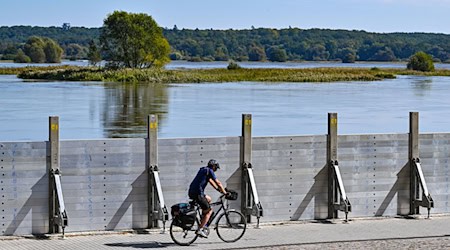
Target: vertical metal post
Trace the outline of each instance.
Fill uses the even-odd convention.
[[[419,116],[418,112],[410,112],[409,119],[409,156],[410,178],[410,213],[411,215],[419,213],[419,207],[414,204],[416,200],[420,199],[419,194],[419,189],[418,180],[415,172],[415,168],[414,164],[413,159],[419,159],[419,121],[418,123]]]
[[[252,114],[242,114],[242,125],[241,148],[240,160],[241,172],[241,210],[247,218],[247,222],[251,223],[251,211],[248,209],[252,207],[252,198],[249,181],[247,177],[248,175],[246,171],[248,166],[251,162],[252,158]]]
[[[328,174],[328,219],[338,218],[338,211],[334,207],[334,202],[338,197],[338,193],[336,189],[336,184],[333,176],[334,172],[332,165],[333,162],[337,161],[337,113],[328,113],[328,123],[327,146],[327,166]]]
[[[155,185],[153,175],[153,171],[159,171],[157,166],[158,162],[158,140],[157,136],[158,126],[158,119],[156,115],[148,115],[148,129],[147,127],[148,133],[147,139],[148,155],[147,165],[148,177],[148,224],[150,228],[158,227],[158,218],[157,214],[158,212],[158,208],[157,190],[155,190]]]
[[[55,116],[51,116],[49,119],[49,162],[48,168],[49,184],[49,233],[59,233],[59,227],[55,221],[55,217],[57,210],[57,197],[54,182],[55,184],[53,172],[59,172],[60,168],[60,156],[59,133],[59,117]]]

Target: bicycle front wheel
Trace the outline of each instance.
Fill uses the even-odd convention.
[[[179,224],[176,219],[173,219],[173,220],[170,226],[170,235],[173,241],[177,244],[183,246],[188,246],[194,242],[197,238],[199,236],[195,233],[198,227],[198,223],[196,219],[196,221],[191,229],[185,229],[179,226]]]
[[[241,238],[244,234],[246,230],[247,223],[245,218],[243,214],[237,211],[229,211],[222,214],[218,219],[216,227],[217,233],[220,239],[226,242],[235,242]]]

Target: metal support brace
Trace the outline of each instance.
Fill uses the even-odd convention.
[[[409,142],[410,184],[410,215],[419,214],[419,206],[426,207],[428,211],[428,219],[430,216],[430,211],[433,206],[434,208],[434,202],[428,190],[425,180],[420,162],[419,155],[419,116],[418,112],[410,112],[410,125]]]
[[[429,219],[430,215],[430,211],[434,206],[434,202],[428,190],[426,182],[424,177],[419,158],[413,158],[412,161],[412,166],[414,175],[412,177],[411,181],[414,183],[415,187],[413,190],[414,194],[412,197],[413,199],[412,201],[415,208],[417,208],[420,206],[425,207],[427,208],[428,216]],[[420,193],[422,194],[420,200]]]
[[[55,116],[51,116],[49,119],[49,155],[48,165],[49,187],[49,233],[59,233],[61,226],[63,236],[64,238],[65,228],[68,224],[68,219],[64,201],[62,187],[61,183],[60,160],[60,153],[59,130],[59,117]]]
[[[247,214],[250,214],[257,217],[257,226],[255,227],[259,228],[259,223],[260,219],[263,215],[263,208],[259,200],[259,197],[257,191],[256,184],[254,178],[252,164],[248,162],[243,162],[243,169],[245,174],[246,172],[245,179],[247,182],[251,196],[247,195]]]
[[[345,212],[345,220],[348,221],[348,212],[351,212],[351,204],[346,194],[337,159],[337,113],[328,113],[328,124],[327,147],[327,154],[328,176],[328,218],[331,219],[338,218],[338,211],[342,211]]]
[[[152,202],[151,206],[152,218],[152,227],[157,227],[157,221],[162,219],[163,225],[163,232],[165,232],[165,223],[169,220],[169,216],[167,207],[166,207],[162,191],[161,183],[160,181],[158,167],[156,166],[149,166],[149,176],[151,179],[150,184],[151,182],[151,191],[150,195],[152,196],[151,200]]]
[[[342,179],[337,161],[331,161],[330,164],[331,169],[333,173],[333,190],[334,188],[333,195],[333,209],[336,211],[341,211],[345,213],[345,219],[347,222],[348,218],[348,212],[351,212],[352,208],[351,209],[351,204],[346,194]]]
[[[147,158],[148,180],[148,205],[149,211],[148,220],[148,224],[150,228],[158,227],[158,220],[162,220],[163,224],[163,234],[165,231],[165,224],[169,217],[167,208],[165,204],[160,180],[159,173],[157,165],[158,161],[158,140],[157,136],[158,128],[158,120],[156,115],[148,115],[148,127],[147,150],[148,154]]]
[[[242,171],[241,186],[241,210],[244,214],[246,216],[247,222],[251,222],[251,215],[256,216],[257,218],[257,223],[256,228],[259,228],[259,223],[260,219],[263,215],[263,209],[258,196],[256,185],[256,183],[254,179],[253,170],[251,162],[252,156],[252,137],[251,133],[252,127],[252,114],[242,114],[242,126],[241,147],[240,162]]]
[[[67,213],[65,207],[61,182],[61,174],[59,170],[54,170],[56,171],[51,171],[52,178],[55,182],[53,184],[55,188],[57,201],[56,206],[57,208],[55,212],[56,212],[54,216],[54,223],[62,228],[62,233],[64,237],[65,230],[65,227],[68,226],[68,218]]]

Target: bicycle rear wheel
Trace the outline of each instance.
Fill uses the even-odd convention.
[[[247,226],[246,220],[243,214],[237,211],[229,211],[222,214],[218,219],[216,227],[217,233],[220,239],[226,242],[235,242],[241,238],[244,234],[246,230],[246,224]]]
[[[188,246],[194,242],[197,238],[199,236],[195,233],[198,228],[198,223],[196,219],[196,221],[191,229],[184,229],[177,224],[176,219],[173,219],[171,224],[170,227],[170,235],[173,241],[177,244],[183,246]]]

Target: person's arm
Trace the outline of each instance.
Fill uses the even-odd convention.
[[[222,193],[225,194],[227,193],[221,182],[217,179],[209,179],[209,182],[217,191]]]

